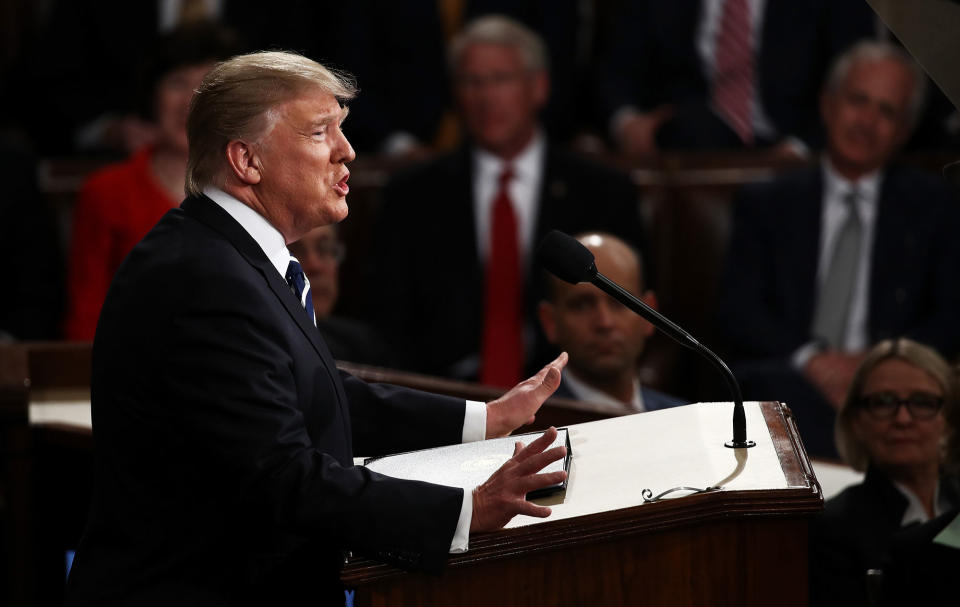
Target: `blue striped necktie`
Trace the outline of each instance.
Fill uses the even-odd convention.
[[[312,323],[316,326],[316,321],[312,301],[309,284],[300,264],[297,259],[291,256],[286,273],[286,280],[294,293],[300,301]]]

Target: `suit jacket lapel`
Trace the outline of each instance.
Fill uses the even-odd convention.
[[[339,374],[329,349],[323,341],[319,332],[308,317],[304,309],[284,279],[278,273],[256,241],[225,210],[205,196],[186,198],[181,207],[186,214],[195,218],[217,231],[233,244],[238,251],[264,278],[267,284],[303,333],[319,356],[336,390],[340,407],[347,419],[349,415],[345,408],[346,396],[339,379]]]
[[[795,236],[791,244],[783,243],[793,251],[786,252],[793,257],[796,274],[785,274],[785,279],[797,281],[793,288],[789,290],[794,301],[800,306],[799,315],[805,327],[809,327],[812,322],[818,294],[817,280],[822,234],[822,215],[824,191],[824,181],[820,167],[815,167],[813,171],[812,179],[808,180],[810,189],[797,191],[792,207],[798,210],[793,218],[794,226],[792,232]],[[809,293],[815,294],[810,298]]]

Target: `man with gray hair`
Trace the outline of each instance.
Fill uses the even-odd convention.
[[[450,43],[449,58],[455,95],[470,144],[396,176],[384,191],[378,231],[374,239],[377,249],[376,282],[391,304],[371,315],[407,365],[416,371],[508,387],[529,369],[538,367],[547,346],[537,329],[535,311],[538,298],[532,251],[551,228],[571,233],[592,229],[612,232],[640,249],[641,234],[636,189],[623,173],[587,162],[551,146],[539,125],[538,114],[548,99],[549,84],[545,46],[540,37],[519,23],[502,16],[486,16],[473,21]]]
[[[89,522],[68,581],[67,604],[331,604],[344,601],[338,575],[345,551],[355,550],[409,568],[440,570],[449,551],[465,551],[470,532],[497,530],[518,513],[547,517],[550,509],[525,501],[526,492],[561,481],[564,473],[536,474],[544,465],[563,456],[563,448],[546,449],[557,433],[552,429],[518,453],[474,491],[385,477],[353,465],[354,454],[379,455],[505,435],[528,421],[559,384],[565,355],[488,405],[364,382],[338,370],[315,324],[309,281],[286,247],[317,226],[341,221],[347,215],[348,167],[355,154],[340,128],[355,90],[349,79],[297,54],[268,52],[236,57],[213,68],[193,97],[189,119],[188,196],[180,208],[169,212],[129,255],[117,273],[102,311],[93,347],[92,402],[96,448],[96,480]]]
[[[960,280],[960,249],[956,236],[960,223],[956,201],[940,180],[890,163],[909,135],[923,104],[924,74],[902,50],[886,44],[861,42],[836,60],[822,94],[820,108],[826,131],[827,146],[820,165],[744,190],[737,203],[720,298],[718,328],[726,337],[745,398],[783,400],[793,408],[808,453],[834,457],[833,419],[864,351],[881,339],[906,336],[933,346],[950,358],[960,350]]]

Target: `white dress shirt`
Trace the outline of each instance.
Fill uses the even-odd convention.
[[[928,516],[926,510],[918,497],[906,486],[896,481],[892,481],[897,490],[908,500],[908,505],[901,520],[901,528],[913,523],[925,523],[951,509],[954,505],[941,494],[939,481],[934,490],[933,505],[934,507],[933,516]]]
[[[847,352],[861,352],[870,345],[868,322],[869,316],[869,296],[871,264],[882,175],[879,170],[865,176],[853,183],[840,176],[832,166],[828,158],[824,157],[822,164],[824,186],[821,215],[821,231],[817,278],[818,291],[825,281],[837,237],[848,216],[849,208],[844,199],[855,187],[858,193],[856,205],[862,227],[860,252],[856,281],[850,303],[844,337],[840,350]],[[793,366],[799,370],[803,369],[808,361],[819,351],[821,346],[814,342],[809,342],[796,350],[792,356]]]
[[[285,274],[291,256],[287,248],[283,235],[261,215],[245,204],[214,186],[206,186],[203,191],[206,196],[223,209],[256,241],[278,273],[285,280]],[[462,442],[469,442],[486,439],[486,403],[474,401],[466,401],[462,437]],[[460,514],[450,550],[452,552],[464,552],[468,549],[469,531],[472,515],[472,492],[464,491]]]
[[[633,383],[633,394],[630,403],[625,403],[604,392],[597,389],[580,379],[569,369],[564,369],[563,378],[572,393],[581,401],[602,404],[610,404],[621,408],[627,407],[634,412],[646,412],[641,392],[639,379],[635,377]]]
[[[474,215],[479,259],[486,260],[490,250],[492,206],[499,191],[499,179],[507,163],[513,168],[513,176],[508,185],[509,192],[518,227],[520,251],[524,262],[528,262],[533,247],[539,203],[539,199],[545,164],[545,137],[538,131],[529,144],[512,160],[508,162],[497,156],[479,148],[473,152],[474,174],[472,186]]]

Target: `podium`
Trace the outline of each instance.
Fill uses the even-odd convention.
[[[410,573],[361,557],[351,558],[341,574],[344,584],[355,589],[357,607],[406,604],[425,605],[496,605],[500,607],[539,605],[691,605],[807,605],[807,520],[823,506],[822,494],[799,438],[791,411],[781,403],[745,403],[749,438],[758,444],[750,449],[728,449],[722,443],[730,439],[732,403],[704,403],[569,426],[573,457],[567,492],[539,501],[554,508],[550,519],[515,518],[505,530],[471,537],[469,552],[451,556],[443,575]]]

